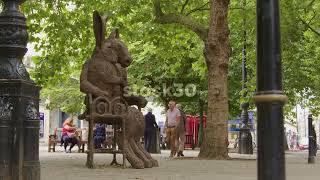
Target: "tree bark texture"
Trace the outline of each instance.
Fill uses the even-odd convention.
[[[205,46],[204,54],[208,70],[208,110],[206,126],[204,133],[203,142],[201,146],[199,157],[213,159],[224,159],[228,158],[228,149],[227,151],[228,137],[227,123],[228,113],[228,88],[227,84],[228,80],[227,73],[228,75],[228,63],[230,51],[228,20],[228,10],[229,0],[210,0],[210,20],[208,36]]]

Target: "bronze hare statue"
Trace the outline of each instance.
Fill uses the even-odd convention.
[[[133,96],[124,96],[123,88],[127,85],[127,72],[126,68],[131,64],[132,59],[125,44],[120,40],[118,30],[113,30],[107,39],[105,39],[105,35],[107,16],[101,16],[96,10],[93,14],[94,24],[94,32],[96,41],[96,45],[91,58],[84,63],[80,78],[80,90],[88,95],[91,94],[93,99],[103,96],[112,99],[119,97],[124,98],[128,105],[136,105],[140,108],[145,106],[147,102],[144,98]],[[123,149],[127,159],[129,161],[133,168],[148,168],[158,166],[158,162],[150,156],[150,154],[146,151],[139,141],[143,134],[145,125],[144,116],[137,108],[128,106],[125,118],[125,138],[124,143],[126,143],[125,149]],[[120,141],[116,141],[122,150],[122,141],[117,138]],[[86,112],[90,112],[88,104]]]

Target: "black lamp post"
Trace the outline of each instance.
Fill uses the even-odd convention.
[[[308,138],[309,136],[308,141],[309,139],[308,148],[308,164],[314,164],[315,162],[315,158],[317,150],[316,135],[316,133],[313,127],[312,122],[312,116],[313,115],[309,114],[308,119]]]
[[[203,119],[204,113],[203,115],[204,108],[204,104],[203,100],[199,99],[199,115],[200,121],[198,135],[198,144],[196,146],[200,147],[202,143],[203,139],[203,121],[204,117]]]
[[[39,93],[40,88],[31,80],[22,62],[23,57],[27,51],[28,33],[27,35],[26,19],[20,11],[20,5],[26,0],[2,0],[3,4],[3,9],[0,15],[0,145],[1,149],[0,154],[0,179],[9,180],[40,180],[39,145]]]
[[[248,112],[249,104],[250,103],[246,102],[241,105],[242,110],[241,117],[242,123],[242,127],[240,128],[239,137],[239,146],[238,153],[241,154],[253,154],[252,137],[250,130],[252,130],[251,129],[248,123],[249,119]],[[243,30],[244,39],[244,43],[242,53],[242,80],[243,84],[242,86],[242,90],[246,90],[247,77],[246,58],[246,37],[247,39],[246,30],[246,18],[243,19],[243,24],[244,32]],[[245,9],[246,4],[246,0],[243,0],[243,6]],[[247,93],[245,92],[243,96],[246,97]]]
[[[282,90],[282,78],[280,38],[279,7],[279,0],[257,0],[257,91],[254,98],[257,108],[258,132],[258,180],[285,180],[284,136],[283,107],[287,99]]]

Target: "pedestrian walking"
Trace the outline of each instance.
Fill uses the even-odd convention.
[[[178,150],[177,157],[184,156],[183,151],[184,151],[184,147],[186,138],[186,117],[185,113],[182,109],[181,105],[179,104],[176,105],[177,108],[180,112],[180,120],[177,125],[177,138],[178,146]]]
[[[176,102],[171,100],[168,105],[169,109],[167,111],[166,116],[166,120],[165,124],[167,141],[169,141],[171,151],[170,153],[170,157],[172,157],[176,155],[177,149],[177,126],[180,120],[180,112],[176,107]]]
[[[145,123],[144,140],[145,149],[147,152],[151,152],[151,147],[152,143],[156,143],[151,141],[156,138],[154,138],[155,130],[159,129],[158,128],[158,126],[156,122],[155,117],[152,113],[152,109],[150,108],[148,108],[148,112],[145,116]]]

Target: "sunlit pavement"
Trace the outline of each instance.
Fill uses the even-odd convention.
[[[95,161],[98,166],[94,169],[87,169],[85,166],[86,154],[76,152],[77,148],[75,148],[73,153],[69,154],[64,153],[59,146],[57,152],[47,153],[47,146],[40,146],[41,180],[114,180],[209,180],[213,179],[220,180],[256,180],[256,154],[252,155],[241,155],[234,153],[228,154],[234,159],[221,161],[211,160],[200,160],[196,158],[199,152],[198,150],[185,150],[185,158],[177,158],[169,159],[169,150],[162,150],[161,154],[151,155],[159,161],[160,166],[155,168],[141,169],[134,169],[130,168],[124,169],[120,167],[108,166],[112,158],[112,154],[95,154]],[[287,180],[314,180],[319,178],[320,174],[320,157],[318,157],[315,164],[311,165],[307,164],[307,151],[299,152],[289,152],[286,152],[286,168]],[[121,163],[121,157],[119,154],[118,159]]]

